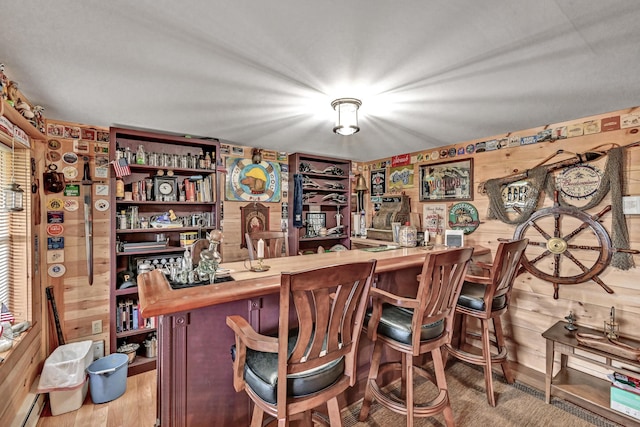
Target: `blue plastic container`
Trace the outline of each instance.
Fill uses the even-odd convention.
[[[97,404],[112,401],[123,395],[126,390],[126,386],[128,365],[128,355],[119,353],[113,353],[94,362],[86,369],[90,376],[89,386],[92,401]]]

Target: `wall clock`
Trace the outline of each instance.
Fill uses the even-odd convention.
[[[558,175],[556,183],[558,188],[563,196],[575,199],[585,199],[593,196],[600,186],[602,176],[602,172],[594,166],[583,164],[576,164],[565,169]]]
[[[154,195],[155,201],[177,201],[176,191],[177,192],[176,178],[169,176],[155,176],[154,179],[154,187],[155,193]]]

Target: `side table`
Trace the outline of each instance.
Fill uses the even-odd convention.
[[[575,337],[576,333],[602,334],[602,331],[578,325],[577,331],[570,331],[565,328],[568,322],[560,321],[541,334],[546,340],[545,402],[550,403],[552,394],[625,426],[640,426],[640,421],[610,408],[610,391],[611,383],[607,380],[596,377],[568,366],[568,356],[576,358],[607,369],[637,377],[639,373],[614,366],[612,362],[619,362],[640,371],[640,362],[628,359],[579,344]],[[553,377],[554,360],[556,352],[560,354],[560,371]],[[635,346],[640,346],[640,342],[629,339],[622,339],[625,343]],[[580,354],[580,352],[586,353],[592,356],[597,356],[599,360]]]

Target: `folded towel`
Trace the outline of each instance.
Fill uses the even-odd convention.
[[[293,174],[294,182],[294,189],[293,212],[293,227],[300,228],[304,226],[302,217],[303,205],[303,174]]]

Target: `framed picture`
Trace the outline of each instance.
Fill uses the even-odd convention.
[[[431,203],[423,205],[423,225],[425,233],[429,233],[429,239],[435,239],[436,235],[443,234],[447,227],[447,205],[444,203]]]
[[[431,201],[469,201],[473,200],[473,158],[468,159],[443,162],[432,164],[420,165],[420,196],[419,200],[424,202]]]
[[[376,170],[371,170],[370,177],[370,192],[371,196],[383,196],[386,192],[386,169],[378,169]]]
[[[307,235],[304,237],[315,237],[319,236],[320,229],[326,227],[326,213],[322,212],[310,212],[306,214],[307,230]]]

